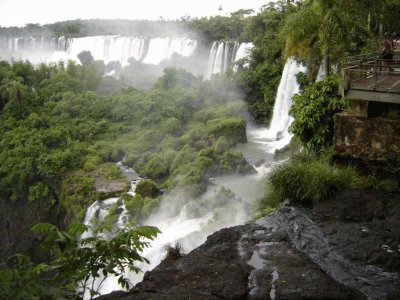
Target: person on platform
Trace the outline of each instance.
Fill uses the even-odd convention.
[[[392,59],[393,57],[393,42],[391,38],[387,35],[386,34],[386,38],[384,40],[384,45],[382,49],[382,51],[380,57],[382,59]]]
[[[386,34],[385,37],[382,50],[379,58],[382,60],[382,65],[390,65],[391,61],[389,61],[393,59],[394,50],[393,49],[393,42],[389,34]],[[388,67],[384,68],[382,68],[382,71],[390,71],[390,68]]]

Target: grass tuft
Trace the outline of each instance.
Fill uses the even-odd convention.
[[[330,165],[326,160],[319,160],[311,155],[303,153],[293,157],[289,162],[278,166],[272,171],[267,180],[266,190],[263,197],[259,200],[259,211],[264,215],[280,206],[286,200],[306,206],[310,206],[326,199],[340,190],[344,188],[366,188],[369,184],[367,178],[359,175],[353,166],[341,167]]]

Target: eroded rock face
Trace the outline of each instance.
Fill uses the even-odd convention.
[[[48,204],[37,201],[30,202],[26,201],[18,201],[4,200],[0,199],[0,262],[4,262],[12,255],[16,253],[20,253],[25,255],[29,255],[33,261],[40,261],[48,256],[39,250],[38,247],[40,243],[39,237],[31,233],[31,229],[35,224],[43,222],[51,222],[60,227],[60,222],[57,211],[54,206],[50,208]]]
[[[297,207],[285,207],[267,217],[263,218],[252,224],[224,229],[210,236],[203,245],[184,256],[176,259],[169,257],[151,272],[146,273],[144,280],[128,293],[116,292],[100,299],[400,299],[400,195],[375,193],[367,191],[347,191],[315,207],[313,211]]]
[[[400,156],[400,120],[389,119],[385,118],[362,118],[343,113],[335,115],[335,123],[334,150],[336,156],[350,158],[356,158],[375,161],[390,160],[395,159]]]

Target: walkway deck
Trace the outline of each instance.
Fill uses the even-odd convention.
[[[372,54],[350,58],[345,64],[343,70],[343,83],[341,89],[342,95],[348,99],[370,101],[379,102],[396,103],[400,104],[400,51],[397,51],[393,60],[383,60],[374,58],[378,54]]]
[[[335,115],[334,127],[334,149],[336,157],[369,161],[392,162],[400,157],[400,53],[396,52],[393,60],[378,60],[379,53],[349,58],[342,67],[343,80],[341,86],[341,94],[350,100],[350,107],[345,111]]]

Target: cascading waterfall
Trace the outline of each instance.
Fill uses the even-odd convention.
[[[14,58],[23,60],[27,59],[35,64],[44,62],[45,63],[71,60],[79,63],[77,55],[83,51],[90,51],[95,60],[103,60],[106,64],[111,61],[116,61],[120,62],[122,66],[128,65],[130,58],[146,64],[158,65],[164,60],[173,58],[174,52],[183,57],[191,57],[195,54],[198,47],[197,41],[186,37],[172,37],[154,38],[123,36],[91,36],[75,38],[70,38],[60,37],[56,38],[46,37],[0,37],[0,54],[3,58],[8,59]],[[230,68],[235,67],[234,63],[245,57],[249,54],[249,50],[253,47],[252,43],[239,43],[232,41],[214,41],[208,55],[208,63],[199,74],[204,74],[205,78],[209,78],[214,74],[224,73]]]
[[[236,53],[235,56],[234,61],[237,61],[241,59],[246,57],[249,53],[249,51],[255,46],[251,43],[241,43],[238,47],[236,51],[234,52]]]
[[[235,53],[236,53],[234,60],[236,62],[248,56],[249,56],[251,49],[254,48],[254,44],[252,43],[242,43],[238,48]],[[244,65],[244,67],[247,67],[248,65],[247,61]],[[235,64],[234,69],[235,71],[237,67],[237,66]]]
[[[318,82],[324,79],[325,73],[324,75],[325,67],[325,60],[323,60],[320,65],[318,70],[316,78],[316,82]]]
[[[196,41],[184,38],[171,38],[157,38],[151,39],[149,45],[149,49],[143,61],[145,63],[155,64],[159,64],[163,59],[171,58],[174,53],[187,57],[192,55],[197,47],[197,43]]]
[[[254,164],[257,173],[245,176],[231,175],[219,176],[212,179],[213,184],[209,186],[205,194],[201,198],[193,199],[179,192],[173,195],[166,195],[162,200],[159,209],[151,214],[143,224],[158,227],[162,232],[151,244],[151,248],[145,249],[142,255],[150,260],[150,264],[139,265],[143,273],[129,275],[131,283],[135,284],[141,281],[145,271],[150,270],[159,264],[166,254],[165,245],[173,245],[178,240],[186,253],[199,246],[206,240],[207,236],[222,228],[243,224],[249,220],[251,208],[263,190],[264,175],[269,172],[272,166],[281,162],[275,161],[272,152],[290,141],[286,139],[282,139],[279,144],[275,142],[277,133],[287,130],[290,123],[290,118],[288,114],[291,96],[298,91],[298,87],[295,75],[304,68],[297,64],[294,60],[290,59],[285,66],[274,108],[274,117],[269,129],[257,129],[251,126],[247,128],[248,143],[237,146],[235,150],[242,152],[247,161]],[[99,291],[102,295],[120,289],[116,278],[111,277],[105,280]],[[221,187],[231,190],[234,194],[220,196]],[[90,206],[87,215],[94,215],[94,208]],[[268,139],[264,136],[274,133],[275,139]]]
[[[241,59],[245,57],[249,54],[250,49],[255,46],[251,43],[242,43],[240,44],[236,42],[223,42],[215,41],[212,45],[209,56],[209,60],[208,69],[206,74],[206,78],[210,78],[214,74],[225,73],[230,67],[234,67],[234,63]]]
[[[69,46],[63,53],[59,51],[54,53],[51,59],[54,60],[67,60],[69,59],[76,60],[78,54],[83,51],[90,51],[95,60],[102,60],[106,63],[113,61],[119,61],[123,65],[128,65],[128,58],[134,58],[135,60],[139,60],[143,59],[146,40],[142,38],[132,37],[106,36],[89,36],[91,37],[74,38],[70,39]]]
[[[183,37],[150,38],[140,37],[116,36],[88,36],[86,37],[72,38],[58,37],[60,38],[34,37],[16,38],[0,37],[0,50],[7,53],[16,59],[28,59],[34,63],[72,60],[78,62],[77,55],[83,51],[90,51],[96,60],[102,60],[106,63],[113,61],[118,61],[123,65],[127,65],[130,58],[150,64],[159,64],[162,60],[171,58],[174,53],[178,54],[185,57],[192,56],[197,47],[197,41]]]
[[[222,72],[223,62],[223,56],[225,44],[224,42],[214,42],[210,53],[209,62],[209,69],[207,73],[207,78],[208,78],[213,74],[220,73]]]
[[[254,139],[265,145],[267,151],[274,153],[276,149],[281,149],[290,142],[292,135],[288,131],[293,119],[289,114],[293,95],[299,92],[299,86],[297,82],[296,75],[300,72],[305,72],[305,67],[299,64],[294,59],[289,58],[286,63],[282,75],[281,80],[279,85],[273,110],[273,115],[268,129],[253,130]]]

